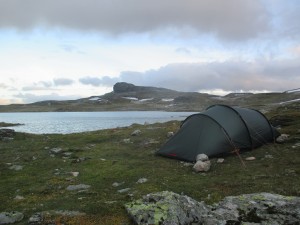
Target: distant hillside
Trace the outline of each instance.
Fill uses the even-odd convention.
[[[137,86],[133,84],[122,82],[115,84],[112,92],[102,95],[74,100],[62,101],[43,101],[30,104],[16,104],[0,106],[0,112],[32,112],[63,111],[115,111],[138,110],[152,110],[175,111],[202,111],[207,107],[214,104],[223,104],[245,106],[254,108],[267,110],[272,106],[285,103],[299,101],[300,97],[300,92],[296,90],[293,90],[282,93],[263,93],[259,94],[245,93],[234,93],[224,96],[217,96],[195,92],[181,92],[159,87],[153,87]]]

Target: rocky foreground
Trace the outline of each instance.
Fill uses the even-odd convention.
[[[218,203],[213,205],[208,205],[203,202],[199,202],[185,195],[180,195],[173,192],[166,191],[162,192],[149,194],[140,199],[125,205],[126,209],[133,219],[136,224],[141,225],[146,225],[150,224],[157,225],[174,225],[179,224],[186,225],[190,224],[209,225],[243,224],[254,225],[262,224],[283,225],[296,225],[300,223],[300,197],[289,197],[281,195],[268,193],[260,193],[226,197]]]

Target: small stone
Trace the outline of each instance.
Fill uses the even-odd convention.
[[[131,190],[131,188],[124,188],[126,189],[121,189],[117,191],[120,193],[125,193]]]
[[[169,138],[173,136],[174,136],[174,132],[168,132],[167,134],[167,138]]]
[[[63,156],[68,157],[72,155],[74,153],[70,152],[65,152],[64,151]]]
[[[50,149],[49,153],[52,154],[58,154],[62,152],[62,148],[53,148],[51,149]]]
[[[65,189],[69,191],[84,190],[88,189],[92,186],[84,184],[81,184],[77,185],[70,185]]]
[[[13,199],[17,200],[21,200],[26,199],[22,196],[18,195]]]
[[[269,159],[273,159],[273,156],[269,154],[264,156],[266,157],[264,158]]]
[[[39,212],[34,214],[29,218],[28,223],[28,224],[33,225],[37,225],[42,224],[43,220],[43,216],[41,212],[40,214]]]
[[[256,160],[256,158],[252,156],[250,157],[245,158],[246,161],[251,161]]]
[[[208,161],[209,160],[208,156],[205,154],[198,154],[196,157],[196,161],[203,161],[201,162]]]
[[[281,134],[278,138],[277,136],[276,142],[281,143],[282,143],[288,140],[289,136],[288,134]]]
[[[80,216],[84,216],[87,214],[79,211],[75,211],[61,210],[57,210],[53,212],[55,213],[55,214],[64,216],[73,217]]]
[[[205,161],[205,162],[198,160],[200,161],[197,161],[193,167],[193,170],[196,172],[205,172],[209,171],[211,165],[210,161]]]
[[[217,161],[217,163],[221,164],[222,163],[226,160],[223,158],[218,158]]]
[[[145,183],[149,180],[146,178],[141,178],[135,183],[140,184]]]
[[[126,145],[127,144],[131,143],[131,140],[129,139],[123,139],[123,141]]]
[[[300,143],[297,143],[293,145],[292,148],[296,148],[300,147]]]
[[[134,131],[131,133],[131,136],[137,136],[141,134],[141,130],[138,129]]]
[[[23,169],[23,166],[19,165],[14,165],[10,167],[9,168],[9,169],[17,171],[19,171]]]
[[[184,161],[183,166],[186,167],[187,167],[195,165],[193,163],[185,162]]]
[[[117,187],[122,185],[126,182],[119,182],[121,183],[115,182],[111,185],[114,187]]]
[[[79,174],[79,172],[70,172],[71,175],[75,177],[77,177]]]

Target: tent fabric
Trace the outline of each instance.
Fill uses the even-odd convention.
[[[228,153],[236,150],[249,149],[253,149],[270,142],[274,142],[276,138],[281,134],[271,125],[266,117],[259,111],[252,109],[223,105],[214,105],[209,107],[203,112],[191,115],[184,120],[178,132],[161,147],[156,154],[191,162],[196,161],[196,156],[201,153],[205,154],[209,157],[224,153]]]

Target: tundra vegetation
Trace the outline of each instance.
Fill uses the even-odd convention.
[[[167,141],[167,134],[178,130],[180,121],[142,125],[134,124],[128,127],[73,134],[49,134],[37,135],[25,133],[16,133],[14,137],[0,140],[0,212],[9,212],[16,211],[24,213],[24,219],[17,224],[28,224],[28,219],[37,212],[43,212],[45,224],[101,224],[105,225],[132,224],[126,212],[124,205],[149,193],[164,191],[170,191],[189,196],[198,201],[203,201],[208,204],[216,203],[227,196],[263,192],[267,192],[289,196],[300,196],[300,106],[299,102],[293,102],[289,104],[280,105],[267,112],[266,115],[274,126],[280,127],[280,132],[288,134],[288,139],[283,143],[268,144],[257,149],[241,152],[239,157],[235,154],[229,153],[221,157],[225,159],[223,163],[217,163],[217,158],[212,158],[210,171],[203,173],[194,173],[191,165],[175,160],[156,156],[155,152]],[[255,157],[254,161],[245,161],[245,157]],[[131,136],[135,130],[140,130],[138,135]]]

